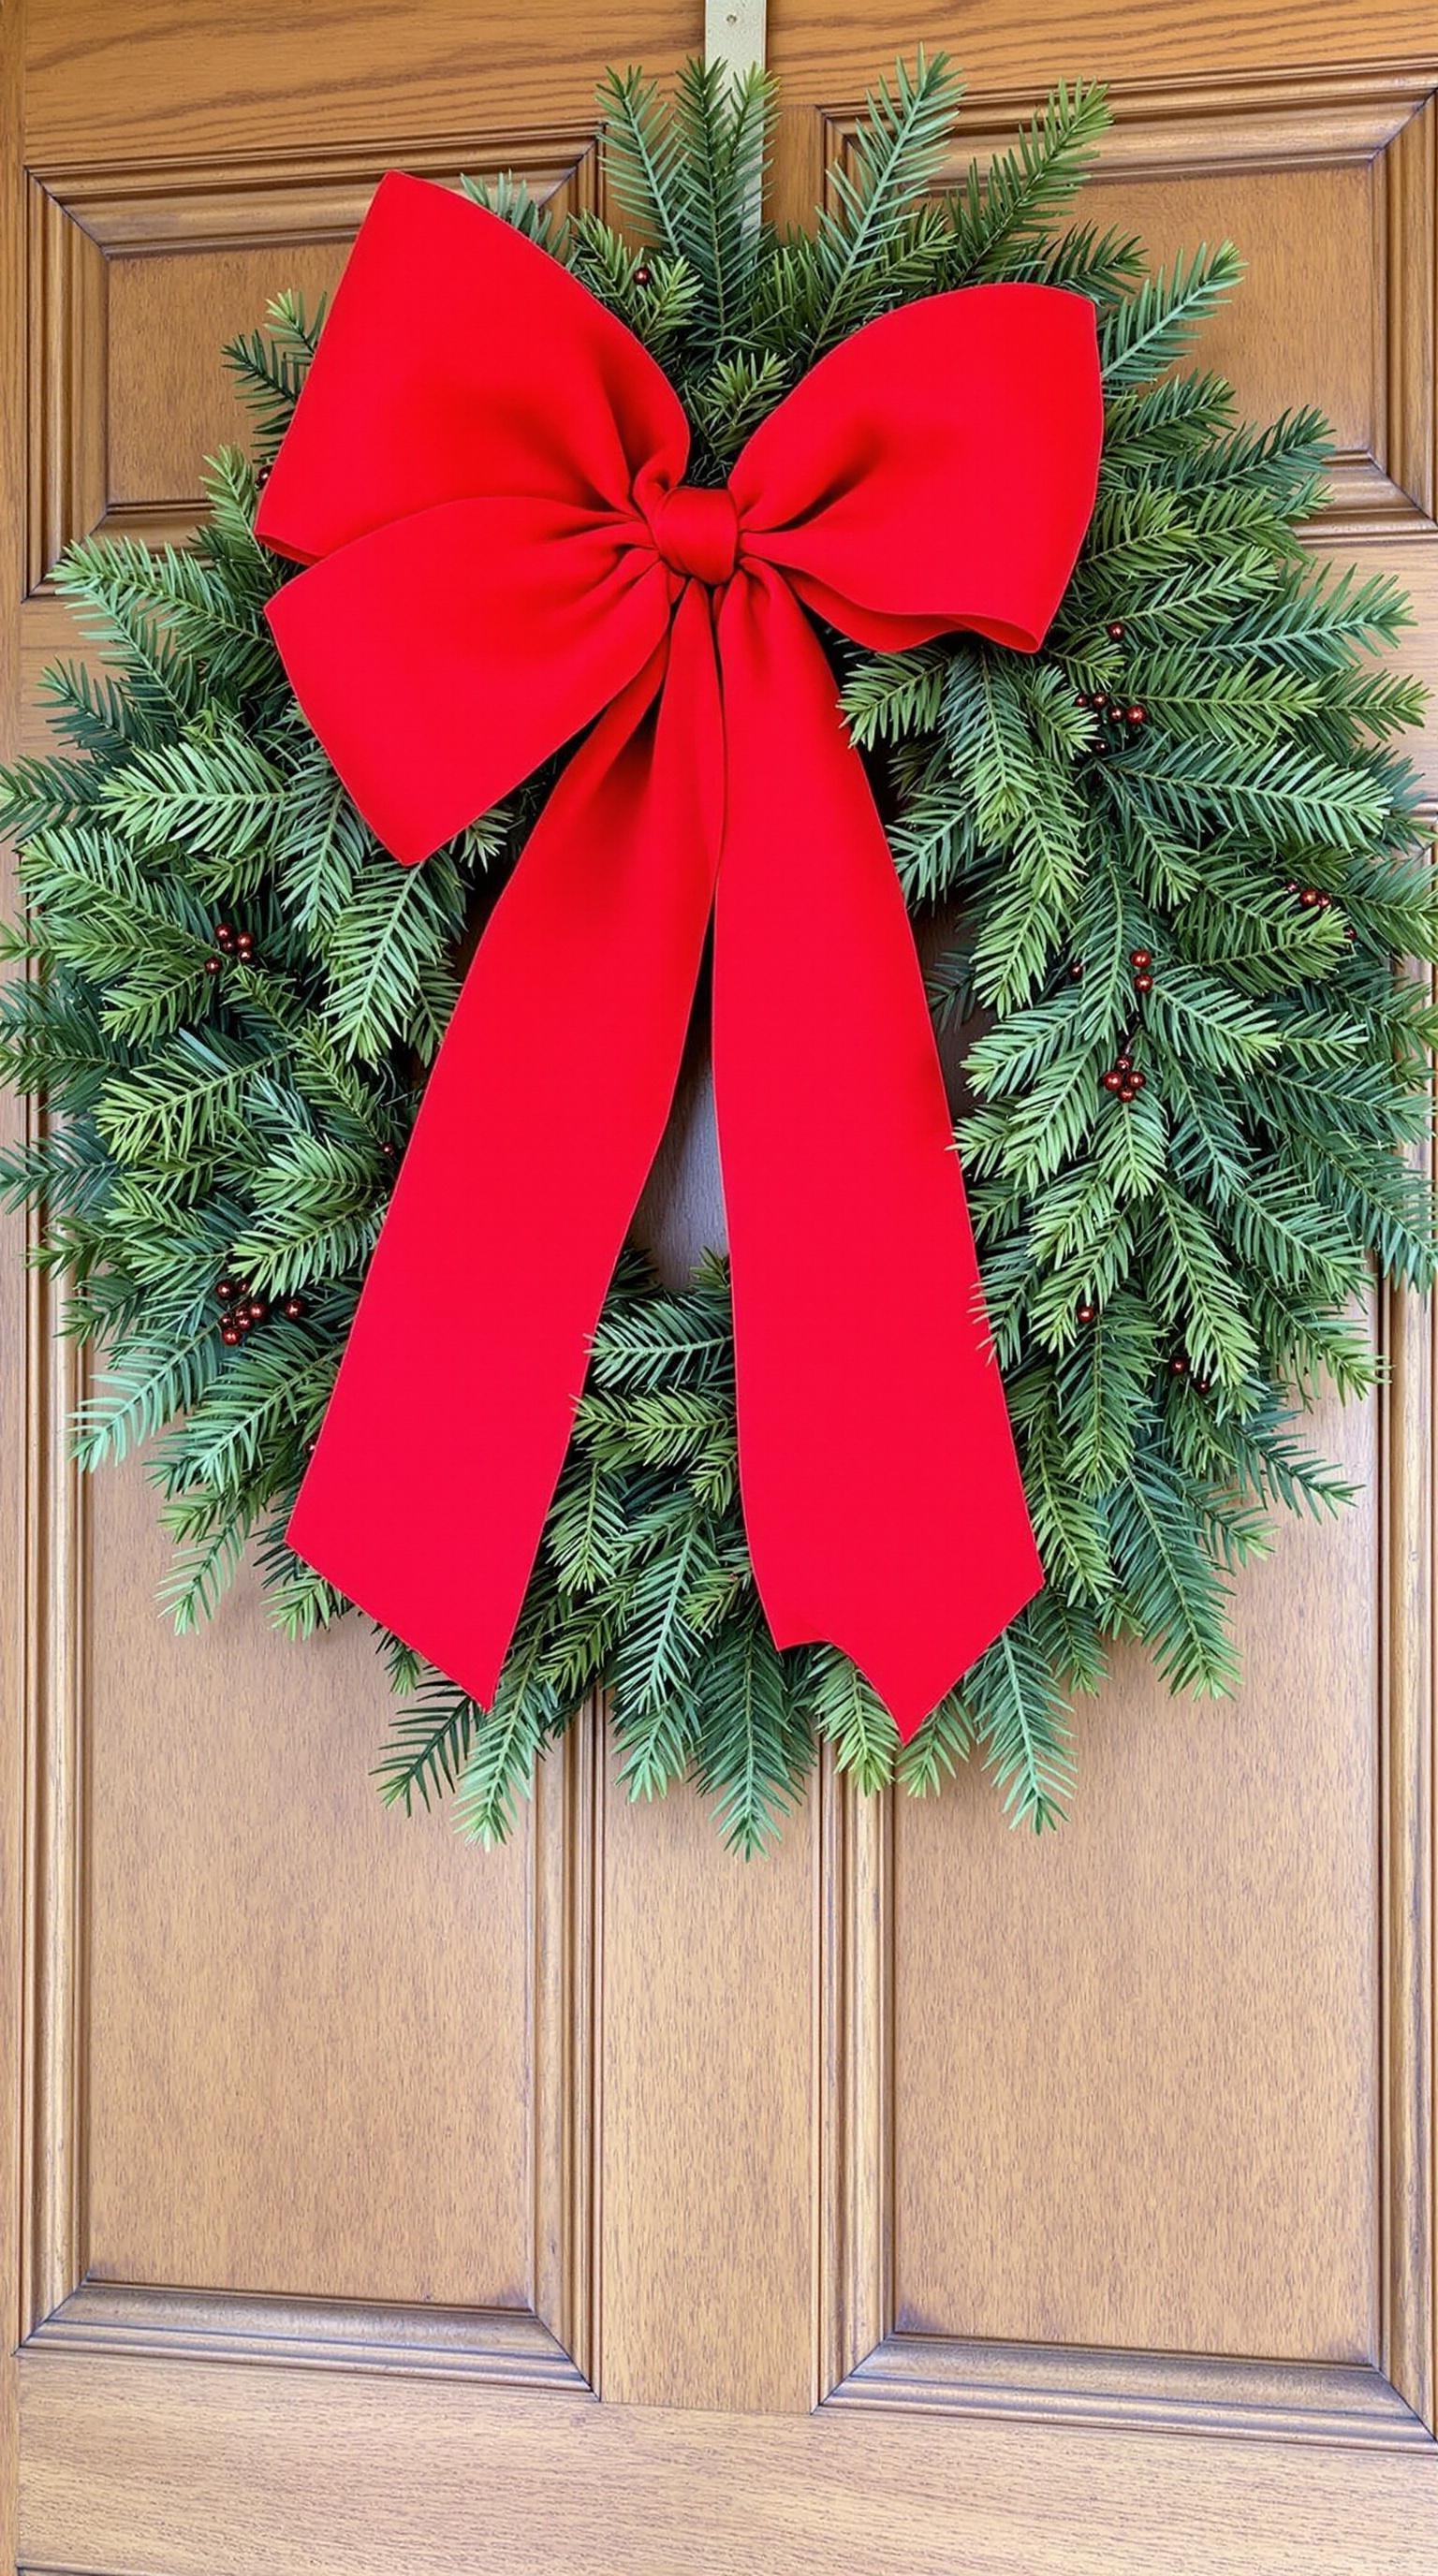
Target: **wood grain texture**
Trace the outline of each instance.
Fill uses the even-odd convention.
[[[370,0],[366,7],[282,4],[255,15],[192,0],[31,0],[26,58],[27,147],[32,164],[135,158],[181,159],[195,152],[270,153],[384,135],[396,160],[410,140],[466,132],[485,123],[530,130],[592,113],[595,89],[608,64],[641,61],[661,76],[703,47],[703,0],[603,0],[534,0],[520,13],[468,6],[464,0]]]
[[[965,1778],[947,1810],[900,1802],[896,1823],[896,2323],[917,2332],[1354,2363],[1379,2360],[1380,2013],[1378,1840],[1380,1661],[1376,1423],[1358,1412],[1322,1421],[1318,1432],[1366,1489],[1366,1500],[1336,1525],[1285,1525],[1272,1561],[1244,1576],[1237,1622],[1246,1679],[1236,1702],[1198,1707],[1159,1694],[1144,1662],[1121,1653],[1100,1704],[1079,1716],[1080,1787],[1068,1826],[1042,1843],[1007,1833],[983,1778]]]
[[[1135,10],[1107,0],[1076,0],[1059,15],[1012,0],[976,0],[960,17],[941,23],[916,0],[884,0],[854,16],[835,17],[821,0],[769,0],[767,53],[793,107],[856,101],[885,67],[942,37],[973,93],[1045,90],[1060,79],[1145,80],[1157,88],[1214,75],[1265,82],[1277,71],[1313,72],[1321,81],[1357,63],[1421,64],[1434,51],[1433,19],[1423,0],[1317,0],[1310,8],[1285,0],[1238,8],[1219,0],[1172,0],[1161,10]]]
[[[34,2353],[21,2362],[27,2478],[19,2543],[25,2568],[105,2570],[112,2576],[206,2576],[261,2569],[277,2576],[470,2576],[478,2565],[519,2576],[829,2576],[1186,2576],[1429,2576],[1438,2558],[1438,2486],[1425,2457],[989,2422],[953,2423],[896,2413],[760,2417],[578,2403],[444,2382],[417,2384],[321,2373],[95,2361]]]
[[[388,1724],[388,1690],[368,1633],[355,1621],[299,1652],[269,1628],[255,1585],[245,1578],[206,1631],[179,1642],[166,1632],[152,1597],[167,1560],[151,1486],[121,1471],[92,1486],[86,1764],[87,2270],[110,2279],[460,2305],[528,2305],[530,2278],[526,1836],[482,1866],[439,1813],[408,1820],[382,1808],[369,1775]]]
[[[779,1850],[746,1865],[720,1848],[706,1800],[682,1794],[658,1806],[632,1805],[610,1772],[603,1943],[602,2188],[603,2338],[599,2391],[609,2400],[756,2411],[797,2411],[813,2404],[814,2193],[811,2161],[814,2030],[815,1863],[811,1805],[792,1817]]]
[[[103,392],[108,373],[108,299],[103,252],[38,181],[30,179],[27,192],[26,259],[28,296],[27,551],[25,588],[35,590],[71,539],[97,525],[104,514],[107,495],[106,420]]]

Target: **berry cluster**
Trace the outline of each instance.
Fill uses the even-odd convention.
[[[215,951],[205,961],[205,971],[208,976],[219,975],[226,957],[230,957],[243,964],[254,963],[255,944],[253,934],[247,930],[236,931],[229,923],[219,922],[214,929]]]
[[[269,1302],[252,1291],[248,1283],[227,1274],[217,1281],[215,1293],[222,1310],[221,1339],[228,1348],[238,1347],[256,1325],[264,1321],[271,1311]],[[299,1295],[291,1295],[280,1301],[278,1310],[287,1320],[298,1321],[306,1311],[304,1300]]]
[[[1331,909],[1334,899],[1331,893],[1311,885],[1303,886],[1297,878],[1285,881],[1285,893],[1297,901],[1301,909],[1311,912],[1326,912]],[[1349,946],[1356,944],[1356,931],[1351,923],[1345,926],[1344,939]]]
[[[1141,729],[1147,721],[1147,710],[1139,704],[1127,704],[1100,691],[1091,693],[1077,693],[1075,702],[1080,708],[1094,713],[1111,726],[1120,726],[1130,733]],[[1109,738],[1103,738],[1093,747],[1102,753],[1111,747]]]
[[[1135,1066],[1131,1052],[1127,1048],[1116,1057],[1114,1065],[1101,1076],[1102,1087],[1115,1096],[1126,1106],[1131,1105],[1145,1085],[1146,1078],[1142,1071]]]
[[[1100,1077],[1101,1087],[1126,1106],[1131,1105],[1145,1085],[1146,1077],[1135,1065],[1132,1051],[1133,1041],[1131,1037],[1110,1067]],[[1134,990],[1141,999],[1153,989],[1154,981],[1152,952],[1145,947],[1137,947],[1131,953],[1131,963],[1134,969]],[[1070,970],[1076,979],[1082,976],[1082,966],[1077,964]]]
[[[1095,740],[1092,747],[1097,754],[1104,755],[1125,739],[1140,730],[1147,723],[1147,710],[1142,704],[1127,702],[1123,697],[1099,691],[1077,693],[1075,702],[1080,709],[1098,717],[1105,729]],[[1114,620],[1106,628],[1108,639],[1114,643],[1122,642],[1126,631],[1122,620]]]

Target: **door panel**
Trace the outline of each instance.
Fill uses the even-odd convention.
[[[438,1813],[399,1833],[369,1779],[388,1690],[359,1628],[316,1640],[313,1688],[302,1709],[290,1697],[295,1649],[271,1629],[255,1585],[234,1602],[215,1652],[171,1637],[151,1607],[167,1555],[150,1488],[130,1478],[96,1526],[89,1594],[98,1654],[87,1705],[86,2046],[88,2266],[97,2279],[378,2300],[527,2305],[530,2285],[527,1886],[534,1860],[523,1836],[502,1855],[488,1885]]]
[[[152,1604],[165,1553],[141,1474],[78,1485],[63,1428],[78,1389],[42,1290],[2,1280],[9,1526],[27,1515],[26,1602],[7,1627],[26,1761],[6,1808],[25,2072],[14,2319],[24,2411],[18,2564],[128,2576],[371,2570],[812,2569],[1413,2576],[1437,2563],[1430,2170],[1431,1325],[1401,1300],[1375,1321],[1393,1371],[1380,1403],[1324,1415],[1318,1434],[1366,1487],[1362,1506],[1332,1527],[1292,1527],[1242,1590],[1245,1689],[1232,1708],[1173,1702],[1137,1657],[1080,1718],[1076,1810],[1059,1837],[1010,1836],[982,1776],[924,1804],[859,1800],[825,1768],[774,1857],[746,1868],[723,1854],[697,1797],[631,1808],[588,1716],[547,1768],[512,1848],[488,1857],[380,1808],[370,1780],[389,1697],[359,1629],[301,1650],[273,1637],[247,1584],[203,1635],[176,1642]],[[46,577],[65,541],[96,525],[178,541],[194,523],[201,458],[241,428],[217,349],[283,286],[318,295],[388,163],[441,177],[512,166],[567,205],[600,203],[593,83],[609,59],[667,72],[702,40],[698,11],[535,5],[521,20],[425,0],[216,20],[194,0],[37,0],[10,15],[0,115],[25,121],[0,246],[25,440],[5,529],[19,614],[2,622],[21,677],[9,738],[39,748],[35,679],[75,638]],[[799,218],[843,150],[865,87],[899,50],[946,41],[972,82],[963,160],[990,152],[1060,73],[1113,77],[1116,117],[1089,209],[1140,231],[1155,256],[1232,232],[1249,258],[1248,285],[1203,342],[1255,416],[1310,399],[1331,412],[1343,451],[1316,545],[1405,580],[1421,608],[1408,660],[1438,679],[1433,325],[1437,68],[1411,0],[1231,13],[1082,0],[1061,19],[982,0],[950,26],[884,1],[859,17],[773,0],[769,52],[787,85],[772,200]],[[704,1068],[699,1061],[644,1220],[674,1260],[714,1231]],[[1438,726],[1415,746],[1438,790]]]
[[[1083,1728],[1084,1789],[1070,1826],[1015,1872],[1009,1835],[982,1797],[970,1799],[961,1846],[938,1805],[900,1805],[895,1826],[895,2312],[906,2331],[1351,2363],[1375,2358],[1380,2324],[1379,2161],[1379,1643],[1367,1595],[1376,1557],[1372,1509],[1333,1529],[1295,1526],[1247,1583],[1239,1629],[1247,1682],[1241,1702],[1153,1707],[1146,1664],[1121,1656],[1098,1719]],[[1372,1448],[1358,1423],[1338,1454],[1362,1472]],[[981,2105],[978,2119],[955,2123],[954,2103]],[[1015,2008],[1029,1994],[1046,1996],[1041,2016]]]

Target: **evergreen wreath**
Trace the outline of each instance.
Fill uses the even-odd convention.
[[[379,1631],[401,1712],[379,1778],[404,1806],[455,1786],[460,1824],[486,1843],[506,1834],[538,1755],[603,1683],[631,1792],[648,1797],[691,1772],[715,1795],[724,1838],[749,1853],[775,1828],[824,1735],[861,1786],[927,1791],[977,1751],[1017,1819],[1056,1820],[1070,1783],[1069,1703],[1099,1688],[1109,1639],[1142,1638],[1175,1691],[1231,1691],[1230,1577],[1265,1546],[1268,1508],[1336,1509],[1351,1492],[1298,1428],[1318,1381],[1361,1396],[1379,1375],[1358,1307],[1371,1273],[1427,1289],[1436,1265],[1429,1192],[1408,1151],[1425,1133],[1435,1012],[1409,960],[1438,960],[1438,924],[1411,772],[1389,745],[1422,715],[1422,691],[1373,660],[1408,618],[1394,584],[1315,568],[1297,534],[1320,494],[1326,429],[1310,410],[1250,429],[1215,375],[1172,368],[1239,271],[1228,245],[1149,276],[1135,240],[1063,221],[1107,120],[1101,92],[1059,87],[1010,153],[934,200],[959,92],[942,59],[877,91],[813,230],[779,237],[757,218],[773,86],[691,64],[669,104],[636,72],[604,83],[607,173],[635,239],[586,213],[560,226],[508,179],[468,191],[566,263],[661,359],[693,424],[692,478],[717,483],[756,423],[826,348],[896,303],[984,279],[1061,283],[1097,306],[1108,417],[1097,511],[1070,590],[1042,653],[1026,658],[968,636],[880,658],[834,640],[853,737],[871,757],[912,915],[958,923],[931,984],[938,1014],[982,1025],[966,1056],[974,1104],[958,1128],[996,1339],[1048,1584],[906,1747],[858,1673],[834,1648],[774,1649],[754,1594],[738,1509],[728,1275],[717,1257],[677,1292],[628,1254],[613,1287],[520,1631],[490,1712]],[[145,1444],[178,1558],[164,1598],[181,1632],[208,1613],[252,1542],[279,1626],[304,1638],[349,1609],[283,1537],[419,1093],[457,992],[457,954],[524,840],[544,779],[412,872],[378,850],[292,700],[261,612],[288,570],[253,538],[258,487],[289,420],[319,328],[290,297],[226,354],[257,411],[256,460],[228,450],[209,469],[209,516],[192,551],[89,538],[69,550],[56,582],[102,637],[110,668],[59,665],[44,686],[65,751],[3,774],[3,822],[20,840],[29,925],[8,935],[0,1072],[46,1104],[31,1141],[0,1164],[6,1196],[44,1212],[36,1261],[69,1284],[63,1332],[105,1356],[76,1432],[87,1469]]]

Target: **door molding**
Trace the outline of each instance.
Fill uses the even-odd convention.
[[[878,2407],[1383,2447],[1434,2448],[1433,1968],[1433,1513],[1430,1477],[1435,1319],[1414,1296],[1386,1297],[1380,1330],[1388,1377],[1380,1402],[1381,1683],[1377,1716],[1380,1790],[1379,1918],[1379,2210],[1381,2348],[1372,2366],[1019,2344],[905,2331],[895,2315],[894,1811],[892,1795],[865,1801],[827,1762],[821,1780],[820,2055],[821,2244],[817,2402],[836,2407]]]
[[[85,1586],[91,1489],[69,1457],[68,1428],[81,1383],[74,1345],[56,1337],[49,1288],[32,1273],[27,1336],[32,1545],[26,1627],[31,1649],[26,1679],[24,1835],[26,1856],[20,2254],[22,2349],[226,2358],[460,2377],[586,2394],[596,2369],[599,2294],[598,2219],[602,1716],[591,1704],[538,1769],[528,1828],[528,2040],[530,2063],[531,2307],[495,2309],[389,2305],[104,2282],[89,2273],[85,2080],[89,1941],[85,1899],[87,1694]]]

